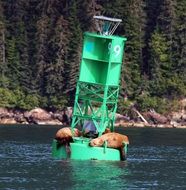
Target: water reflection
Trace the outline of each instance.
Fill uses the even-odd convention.
[[[124,129],[120,132],[126,134],[130,137],[131,141],[129,148],[127,162],[95,161],[54,160],[51,155],[51,142],[56,129],[52,127],[45,128],[41,127],[7,127],[9,128],[0,127],[0,189],[5,190],[38,190],[46,189],[53,190],[108,190],[106,189],[121,190],[129,189],[136,190],[141,189],[145,190],[154,189],[186,189],[186,183],[185,179],[186,171],[186,130],[179,130],[175,129],[171,130],[163,130],[159,129],[155,130],[145,129]]]
[[[67,174],[69,179],[68,183],[68,187],[79,190],[80,189],[84,190],[89,189],[95,189],[99,188],[104,189],[125,189],[127,186],[127,180],[126,176],[130,176],[130,172],[127,166],[127,162],[119,162],[105,161],[107,162],[99,161],[77,161],[72,160],[68,161],[61,161],[61,167],[66,167],[71,168],[70,173]]]

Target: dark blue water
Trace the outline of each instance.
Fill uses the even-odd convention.
[[[144,190],[149,189],[181,189],[186,190],[186,130],[182,129],[158,129],[140,128],[124,129],[118,128],[117,131],[128,135],[130,139],[130,145],[128,155],[128,159],[126,162],[94,161],[54,160],[51,156],[51,145],[52,139],[58,129],[57,127],[53,127],[47,126],[43,127],[33,126],[0,126],[0,189],[5,190],[27,190],[31,189],[36,190],[40,190],[45,189],[50,190],[54,189],[65,190],[81,190],[110,189],[114,190],[131,189],[140,189]]]

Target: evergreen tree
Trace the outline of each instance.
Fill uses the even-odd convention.
[[[173,62],[174,72],[176,72],[181,78],[182,76],[185,82],[186,78],[186,14],[185,16],[186,10],[186,1],[182,0],[178,1],[177,0],[176,9],[176,23],[175,28],[173,50],[172,48],[174,58]]]
[[[149,44],[151,52],[151,70],[152,74],[151,83],[151,94],[154,95],[158,96],[160,95],[164,95],[168,93],[166,88],[167,86],[167,78],[169,75],[170,68],[169,67],[170,59],[167,42],[166,39],[161,32],[157,31],[156,30],[152,36],[152,38],[150,44]]]
[[[175,4],[175,15],[176,19],[174,29],[173,39],[172,52],[173,57],[172,60],[172,69],[173,77],[169,80],[170,88],[171,90],[172,88],[172,95],[176,96],[177,98],[180,97],[185,97],[186,95],[186,13],[186,1],[182,0],[177,1]]]
[[[23,2],[22,6],[24,7],[25,11],[24,17],[23,18],[25,30],[23,34],[22,32],[22,36],[25,40],[25,43],[23,47],[23,54],[22,56],[26,58],[26,63],[23,63],[22,68],[23,66],[22,71],[25,71],[22,75],[25,85],[24,84],[24,89],[26,92],[27,93],[32,94],[36,94],[38,89],[37,85],[36,84],[36,75],[37,71],[36,66],[36,57],[37,47],[36,49],[37,43],[37,37],[36,33],[37,29],[37,21],[40,14],[40,12],[37,8],[39,1],[35,0],[31,0],[27,1],[23,0]]]
[[[68,20],[67,18],[69,25],[69,49],[68,54],[67,61],[65,65],[65,77],[66,79],[65,92],[69,94],[72,102],[74,99],[76,83],[78,75],[80,61],[82,44],[82,30],[81,32],[79,21],[77,17],[77,5],[75,0],[71,0],[73,1],[69,1],[68,8]]]
[[[23,0],[19,0],[21,1],[9,1],[6,3],[4,3],[5,12],[7,27],[6,39],[7,67],[7,75],[10,81],[10,88],[14,89],[19,88],[21,85],[22,87],[21,80],[24,79],[20,76],[24,75],[22,71],[21,73],[21,68],[23,64],[28,61],[26,57],[25,56],[22,60],[23,48],[24,50],[27,43],[25,40],[25,28],[23,20],[25,13],[25,1]],[[22,63],[23,60],[24,63]]]
[[[59,98],[63,96],[64,95],[65,75],[65,70],[64,66],[67,58],[68,44],[68,35],[66,32],[67,29],[68,31],[68,24],[66,20],[61,16],[58,20],[56,24],[55,30],[55,34],[52,40],[54,57],[56,59],[51,60],[50,64],[47,65],[46,72],[47,76],[46,81],[46,93],[48,97],[57,97]]]
[[[26,18],[26,7],[30,6],[29,5],[27,1],[21,0],[20,0],[18,6],[19,7],[18,10],[20,14],[17,19],[17,25],[19,33],[17,34],[16,35],[16,41],[19,57],[19,71],[20,75],[19,80],[19,86],[16,87],[22,89],[25,93],[29,93],[30,91],[30,81],[32,80],[31,75],[31,68],[29,64],[28,45],[27,35],[26,26],[27,23],[25,22]]]
[[[2,2],[1,0],[0,3],[0,87],[7,87],[8,83],[8,81],[5,75],[7,69],[6,62],[6,58],[5,49],[6,51],[5,44],[5,36],[6,30],[5,25],[4,21],[5,22],[3,13],[4,13]]]
[[[37,25],[37,53],[36,58],[37,56],[36,63],[36,76],[38,92],[39,92],[41,96],[45,96],[45,90],[46,80],[45,80],[47,76],[45,74],[46,69],[48,62],[49,64],[48,53],[48,35],[50,28],[50,19],[48,16],[44,15],[42,15],[42,17],[38,20]]]
[[[170,58],[172,58],[172,50],[173,38],[175,22],[176,22],[175,7],[176,0],[163,0],[160,5],[159,16],[158,14],[157,22],[157,26],[156,26],[162,33],[165,38],[166,38],[168,50],[170,55]]]
[[[61,95],[64,93],[65,89],[65,81],[66,83],[65,76],[65,65],[67,61],[68,52],[69,48],[68,46],[69,40],[68,42],[69,37],[69,33],[67,33],[68,29],[68,24],[67,20],[64,19],[62,15],[58,20],[56,24],[56,30],[55,28],[56,36],[56,45],[57,43],[56,52],[56,59],[55,70],[54,75],[56,76],[57,73],[56,82],[56,88],[55,93]]]
[[[100,12],[102,7],[94,0],[86,0],[88,1],[81,0],[77,0],[77,15],[80,25],[82,31],[96,31],[95,24],[93,18],[94,15],[100,15]]]
[[[162,0],[150,1],[152,0],[148,0],[144,1],[146,2],[145,10],[146,16],[146,24],[144,28],[144,33],[145,31],[144,37],[145,45],[144,43],[143,54],[143,65],[142,70],[143,74],[149,76],[147,77],[151,78],[151,72],[150,58],[151,53],[150,52],[149,42],[150,42],[152,34],[154,33],[157,27],[157,23],[158,17],[160,13],[159,11]]]
[[[10,82],[9,84],[9,88],[12,89],[16,89],[19,85],[20,87],[20,57],[17,46],[16,45],[16,40],[14,36],[12,39],[7,40],[7,77],[8,77]]]
[[[143,0],[138,1],[136,0],[131,0],[124,3],[123,2],[123,7],[125,11],[124,10],[122,15],[123,23],[123,27],[124,33],[127,38],[126,48],[125,53],[125,64],[123,68],[122,77],[122,89],[129,97],[134,98],[140,94],[143,89],[142,82],[141,83],[142,77],[143,59],[144,55],[143,52],[145,39],[144,41],[144,31],[146,20],[146,16],[144,12],[144,10],[145,4]]]

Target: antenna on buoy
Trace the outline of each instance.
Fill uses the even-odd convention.
[[[93,16],[93,17],[96,21],[96,27],[100,34],[103,35],[110,36],[108,35],[113,35],[113,34],[119,25],[122,21],[122,19],[113,18],[102,16]]]

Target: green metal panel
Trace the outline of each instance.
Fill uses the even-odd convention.
[[[109,148],[99,147],[91,147],[87,144],[81,143],[83,144],[77,143],[71,143],[71,159],[86,160],[106,160],[119,161],[120,159],[120,155],[119,150]]]
[[[84,39],[84,43],[82,57],[82,58],[79,81],[86,82],[96,83],[106,85],[119,85],[120,70],[122,62],[124,46],[125,44],[126,38],[124,38],[113,36],[104,36],[92,33],[85,33]]]
[[[107,75],[103,73],[107,73],[108,69],[108,63],[101,61],[97,61],[90,59],[83,59],[81,63],[82,67],[81,66],[82,70],[80,74],[80,78],[79,80],[83,82],[87,82],[100,84],[104,84],[106,83],[106,79]]]
[[[116,63],[113,62],[110,67],[109,78],[108,77],[108,82],[110,85],[114,85],[119,83],[121,66],[120,64]]]
[[[57,141],[55,140],[53,140],[52,147],[52,155],[57,159],[66,159],[68,158],[78,160],[105,160],[120,161],[120,154],[119,150],[106,147],[106,143],[103,147],[90,147],[89,145],[90,139],[81,137],[76,137],[78,138],[74,138],[74,142],[72,143],[70,143],[70,147],[71,153],[68,155],[66,152],[66,148],[65,146],[61,146],[57,147]],[[127,146],[124,147],[125,154],[127,154]]]
[[[125,38],[117,38],[115,37],[112,41],[111,47],[110,50],[110,60],[108,61],[112,62],[119,63],[121,64],[122,62],[123,54],[124,44],[126,40]]]
[[[103,61],[108,61],[109,59],[108,46],[110,42],[111,44],[112,39],[105,39],[105,38],[100,40],[100,38],[95,38],[97,37],[87,34],[85,34],[84,42],[83,55],[82,54],[83,58],[85,58],[94,60]]]

